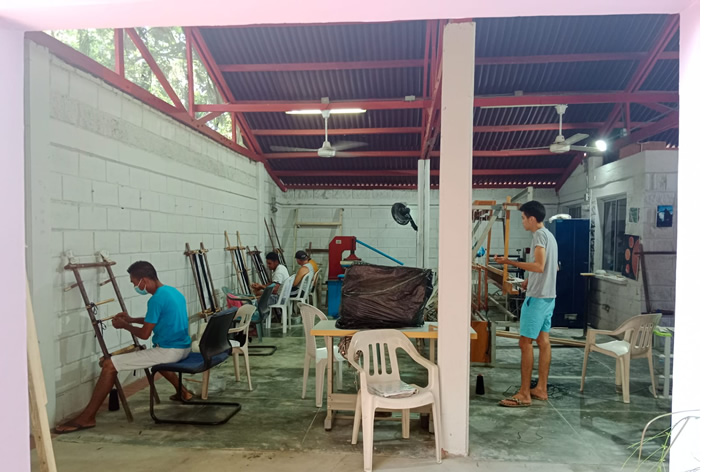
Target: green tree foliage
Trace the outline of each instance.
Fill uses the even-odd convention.
[[[185,107],[188,103],[188,88],[186,46],[186,39],[181,27],[166,27],[162,28],[136,28],[138,35],[143,41]],[[110,29],[90,29],[86,30],[71,30],[49,31],[52,36],[88,56],[109,69],[114,70],[115,64],[114,31]],[[124,65],[126,78],[168,103],[172,104],[172,101],[129,36],[125,33],[124,42]],[[194,92],[196,104],[214,104],[223,103],[222,99],[197,53],[193,50]],[[226,113],[210,121],[207,125],[230,139],[232,134],[232,123],[230,114]],[[197,118],[207,114],[198,112]]]

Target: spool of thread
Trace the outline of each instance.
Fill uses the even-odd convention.
[[[118,411],[120,408],[118,393],[117,389],[113,388],[110,392],[109,397],[109,402],[108,407],[109,411]]]
[[[477,374],[475,394],[480,395],[485,395],[484,378],[482,374]]]

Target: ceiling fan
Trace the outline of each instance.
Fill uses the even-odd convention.
[[[604,153],[605,149],[593,146],[576,146],[575,144],[589,137],[589,135],[584,133],[577,133],[567,139],[564,137],[562,128],[563,120],[563,116],[567,108],[567,105],[555,105],[555,108],[559,116],[559,132],[554,141],[550,146],[537,147],[518,149],[519,150],[533,150],[548,149],[553,153],[561,154],[571,151],[578,151],[587,153],[600,154]]]
[[[325,138],[321,147],[317,149],[282,146],[270,146],[270,150],[277,152],[316,152],[318,156],[323,158],[344,157],[355,157],[356,153],[341,152],[350,149],[368,145],[365,142],[343,141],[338,142],[333,145],[328,141],[328,119],[330,115],[330,110],[322,110],[321,112],[324,119],[325,133]]]

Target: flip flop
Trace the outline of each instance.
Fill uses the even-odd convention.
[[[192,395],[192,396],[189,400],[185,399],[181,399],[179,395],[176,393],[169,397],[169,400],[176,402],[183,402],[181,401],[187,402],[191,401],[191,400],[194,396],[193,392]]]
[[[526,403],[515,397],[509,397],[499,402],[499,406],[511,408],[529,407],[531,404],[531,402]],[[514,404],[512,404],[504,403],[506,402],[510,402]]]
[[[63,427],[72,427],[76,429],[68,430],[59,430],[55,428],[55,434],[65,434],[72,433],[83,430],[91,429],[95,427],[95,425],[82,425],[73,421],[71,421],[58,426]]]
[[[544,398],[538,396],[533,394],[531,394],[531,398],[535,400],[542,401],[548,401],[548,397]]]

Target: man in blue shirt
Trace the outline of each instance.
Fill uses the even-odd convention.
[[[82,413],[74,419],[57,426],[56,432],[60,434],[73,432],[94,427],[96,413],[113,387],[118,372],[145,369],[159,364],[177,362],[187,357],[191,350],[191,339],[188,328],[189,322],[185,298],[177,289],[163,284],[159,281],[155,268],[149,262],[137,261],[127,269],[136,292],[142,295],[151,295],[148,304],[146,316],[142,318],[132,318],[126,313],[119,313],[113,319],[113,326],[117,329],[125,329],[140,339],[147,340],[152,335],[153,348],[114,356],[101,362],[102,370],[91,399]],[[165,378],[178,388],[178,378],[173,372],[162,372]],[[193,395],[182,386],[182,398],[189,400]],[[176,394],[169,399],[176,400],[180,396]]]

